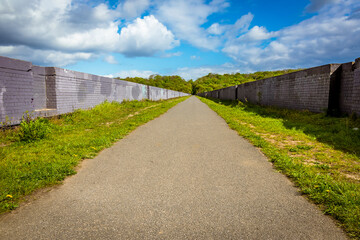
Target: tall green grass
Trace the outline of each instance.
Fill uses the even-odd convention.
[[[298,111],[264,107],[238,102],[222,101],[199,98],[225,120],[231,128],[235,130],[263,152],[273,163],[276,168],[291,178],[294,182],[309,199],[318,205],[327,214],[333,216],[352,238],[360,239],[360,132],[356,129],[360,128],[360,121],[349,118],[336,118],[328,117],[324,114],[317,114],[304,111]]]
[[[16,208],[24,197],[38,189],[58,183],[67,176],[76,173],[74,167],[83,159],[95,157],[103,149],[109,147],[116,141],[122,138],[139,126],[157,117],[186,98],[179,98],[170,100],[156,102],[150,101],[126,101],[122,103],[114,103],[105,102],[89,110],[78,110],[72,113],[49,119],[38,119],[34,121],[24,121],[18,128],[0,130],[0,213]]]

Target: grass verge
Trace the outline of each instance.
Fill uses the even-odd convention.
[[[44,119],[11,129],[0,130],[0,213],[15,209],[23,198],[38,189],[56,184],[63,180],[66,176],[76,174],[74,167],[83,159],[95,157],[103,149],[109,147],[116,141],[122,138],[139,126],[155,118],[164,113],[169,109],[188,97],[186,97],[162,101],[125,101],[121,103],[114,103],[105,102],[89,110],[78,110],[72,113],[55,117],[48,120]]]
[[[342,118],[336,118],[328,117],[323,114],[317,114],[306,111],[299,111],[257,106],[236,101],[225,101],[213,100],[199,97],[201,101],[205,103],[226,121],[231,128],[235,130],[263,152],[273,163],[276,168],[291,178],[294,182],[309,199],[320,206],[324,213],[333,216],[351,237],[360,240],[360,119]]]

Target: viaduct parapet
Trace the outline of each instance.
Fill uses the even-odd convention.
[[[225,100],[239,100],[262,105],[301,110],[308,110],[314,112],[322,112],[326,111],[330,114],[336,115],[341,114],[350,114],[355,113],[360,116],[360,57],[353,62],[341,64],[331,64],[307,69],[283,75],[260,80],[226,88],[197,94],[200,96],[215,98]]]
[[[13,124],[19,123],[26,111],[30,113],[35,117],[40,116],[52,116],[71,112],[77,109],[87,109],[95,106],[107,100],[108,101],[138,100],[147,99],[154,100],[167,99],[189,95],[185,93],[115,79],[53,67],[44,67],[36,66],[29,62],[0,56],[0,122],[5,122],[7,118]]]

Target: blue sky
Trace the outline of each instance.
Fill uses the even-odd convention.
[[[36,65],[47,66],[56,66],[78,71],[107,76],[118,77],[136,76],[147,77],[152,74],[169,75],[179,75],[186,79],[195,79],[210,73],[221,73],[249,72],[290,68],[304,68],[331,63],[349,62],[360,56],[360,0],[299,0],[295,1],[241,0],[123,0],[119,1],[83,0],[0,0],[0,55],[31,61]]]

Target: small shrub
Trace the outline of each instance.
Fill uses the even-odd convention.
[[[45,138],[46,136],[50,131],[50,124],[48,120],[43,118],[38,118],[34,120],[32,120],[27,114],[27,117],[23,118],[22,122],[20,124],[19,137],[20,141],[30,142],[36,140]]]

